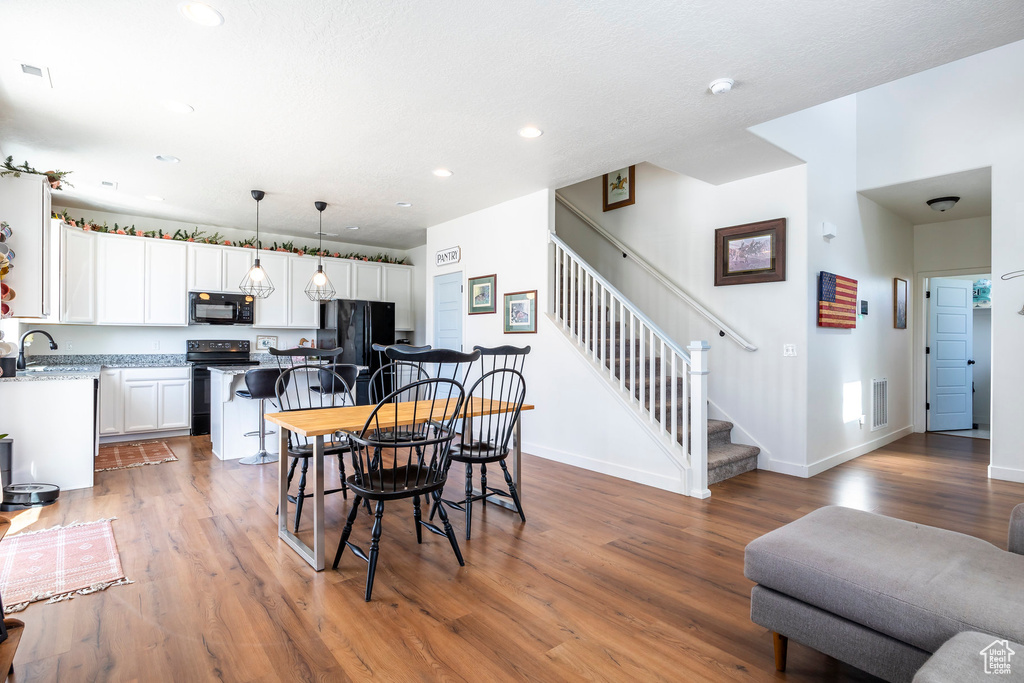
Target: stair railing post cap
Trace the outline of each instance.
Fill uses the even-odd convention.
[[[687,348],[690,350],[707,350],[711,348],[709,342],[700,340],[695,340],[690,342],[689,346]]]

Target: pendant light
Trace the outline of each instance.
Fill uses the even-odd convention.
[[[251,268],[247,272],[239,286],[242,292],[256,298],[261,299],[269,297],[275,290],[267,272],[260,264],[259,252],[261,248],[259,237],[259,202],[264,198],[265,194],[263,190],[252,190],[251,194],[256,203],[256,257]]]
[[[311,278],[304,291],[309,299],[313,301],[326,301],[334,298],[336,291],[323,269],[322,256],[322,214],[328,205],[320,200],[313,203],[319,214],[319,226],[318,235],[319,239],[318,252],[318,264],[317,269]]]

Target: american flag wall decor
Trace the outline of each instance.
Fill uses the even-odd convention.
[[[840,328],[856,328],[857,298],[857,281],[852,279],[821,271],[819,278],[818,297],[818,318],[817,322],[819,327]]]

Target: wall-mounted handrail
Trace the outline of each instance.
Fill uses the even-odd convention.
[[[613,235],[603,228],[558,192],[556,191],[555,196],[557,201],[621,252],[629,256],[636,263],[656,279],[667,289],[719,329],[721,334],[730,338],[742,348],[748,351],[756,351],[758,347],[745,339],[693,297],[679,287],[664,274]]]

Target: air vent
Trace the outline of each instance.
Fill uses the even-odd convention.
[[[872,380],[872,413],[871,430],[873,431],[881,429],[888,426],[888,387],[886,378]]]
[[[39,67],[34,66],[26,64],[21,64],[21,68],[23,72],[28,75],[39,77],[43,77],[43,70]]]
[[[331,233],[319,231],[318,231],[314,233],[315,235],[333,237],[339,235],[336,233]]]
[[[111,181],[101,181],[101,186],[105,188],[110,189],[116,190],[118,186],[117,182]]]
[[[37,66],[29,64],[20,63],[20,69],[23,74],[31,77],[31,81],[52,89],[52,83],[48,67],[42,66]]]

